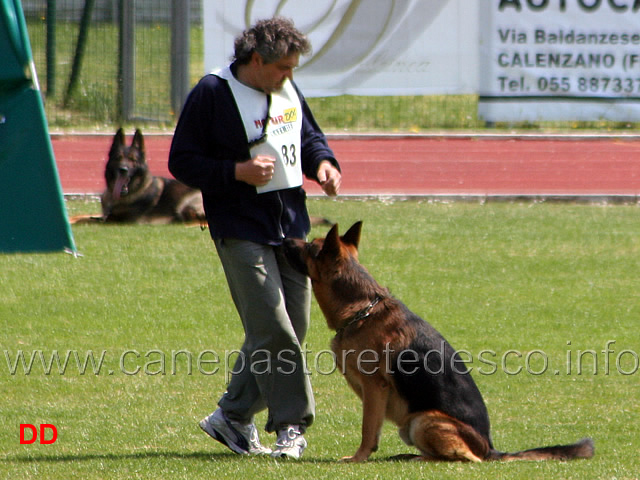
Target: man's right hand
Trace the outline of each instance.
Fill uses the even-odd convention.
[[[257,155],[257,156],[244,162],[236,163],[235,170],[235,176],[236,180],[244,182],[257,187],[266,185],[273,177],[276,161],[274,157],[266,155]]]

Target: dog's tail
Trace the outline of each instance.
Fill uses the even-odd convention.
[[[508,461],[523,460],[561,460],[584,459],[593,457],[594,453],[594,441],[590,438],[584,438],[573,444],[544,447],[536,448],[518,452],[510,453],[505,453],[493,450],[489,454],[486,460]]]

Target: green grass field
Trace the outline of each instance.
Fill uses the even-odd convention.
[[[366,465],[340,464],[338,458],[354,453],[360,437],[360,404],[338,373],[329,374],[332,364],[326,352],[331,336],[314,302],[307,351],[317,403],[317,421],[307,434],[309,446],[301,462],[287,462],[235,456],[201,432],[196,421],[211,412],[225,387],[225,357],[241,345],[242,333],[208,232],[198,228],[88,225],[74,227],[75,240],[83,257],[55,254],[0,256],[0,392],[0,478],[171,478],[175,479],[308,478],[577,479],[638,479],[640,434],[638,365],[640,301],[636,276],[640,266],[640,212],[637,206],[595,206],[541,203],[488,204],[310,199],[310,212],[339,222],[343,230],[357,220],[364,220],[360,259],[378,280],[435,327],[463,354],[488,405],[496,448],[507,451],[574,441],[589,435],[596,440],[596,456],[588,461],[466,464],[392,462],[388,457],[413,451],[399,440],[393,425],[385,425],[380,449]],[[53,445],[19,444],[20,423],[56,425],[59,437]],[[99,205],[72,200],[70,213],[94,213]],[[272,444],[275,438],[263,433],[263,443]],[[311,235],[323,235],[326,229],[317,228]],[[55,351],[61,364],[50,363]]]

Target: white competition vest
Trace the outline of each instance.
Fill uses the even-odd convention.
[[[303,182],[300,153],[302,121],[302,113],[300,100],[291,82],[288,78],[280,90],[272,93],[269,110],[267,113],[267,95],[243,84],[234,77],[229,67],[219,70],[213,74],[228,81],[244,125],[245,131],[250,142],[262,137],[264,120],[268,117],[265,140],[250,149],[251,157],[258,155],[268,155],[276,159],[274,174],[272,180],[264,186],[256,188],[258,193],[262,193],[301,186]]]

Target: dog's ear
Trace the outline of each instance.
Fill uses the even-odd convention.
[[[353,246],[357,250],[360,240],[362,225],[362,221],[354,223],[350,228],[341,238],[341,239],[344,244]]]
[[[338,229],[338,224],[334,224],[334,225],[327,234],[324,240],[322,249],[321,253],[325,253],[333,256],[337,256],[340,252],[340,246],[341,240],[339,236]]]
[[[119,128],[114,137],[110,151],[110,156],[117,156],[119,152],[124,146],[125,141],[124,136],[123,128]]]
[[[131,147],[136,149],[137,150],[141,153],[140,157],[143,162],[144,160],[144,155],[145,151],[143,135],[140,129],[136,129],[133,140],[132,141]]]

